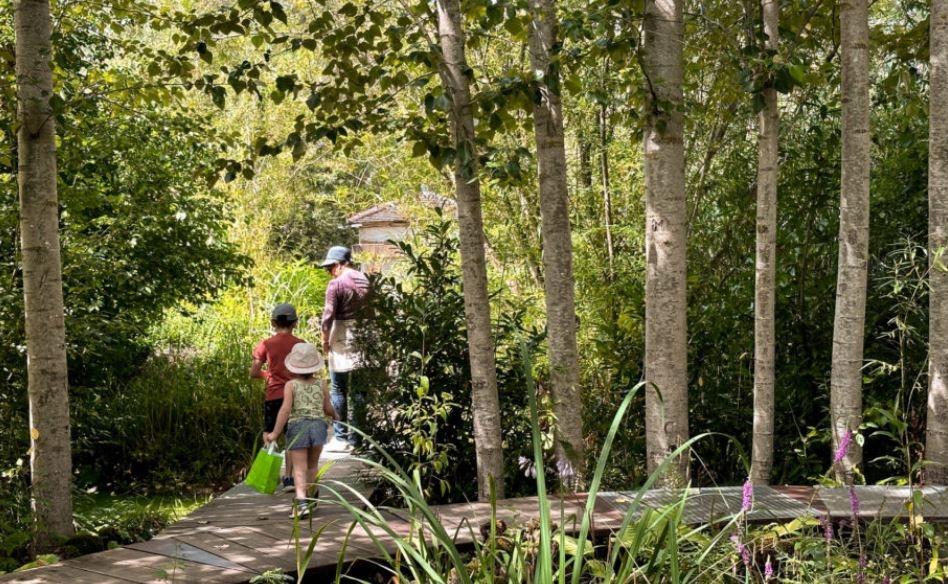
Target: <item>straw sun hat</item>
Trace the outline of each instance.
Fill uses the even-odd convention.
[[[292,373],[299,374],[309,374],[317,372],[323,368],[323,358],[314,344],[304,342],[295,344],[290,353],[285,360],[285,368]]]

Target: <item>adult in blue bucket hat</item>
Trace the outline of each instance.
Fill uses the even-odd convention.
[[[332,278],[326,290],[325,305],[321,320],[322,349],[326,353],[330,374],[330,393],[332,403],[341,420],[334,424],[334,441],[328,445],[327,450],[347,450],[360,442],[360,435],[349,431],[347,425],[365,431],[365,394],[354,384],[354,377],[361,364],[361,357],[355,345],[356,318],[365,300],[369,287],[368,277],[353,267],[351,251],[344,246],[333,246],[328,250],[325,258],[319,265],[328,271]]]

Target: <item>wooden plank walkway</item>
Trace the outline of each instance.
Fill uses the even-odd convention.
[[[171,525],[152,540],[65,561],[58,564],[0,576],[0,582],[92,584],[165,583],[246,583],[255,575],[277,567],[290,574],[297,572],[294,521],[288,518],[292,494],[261,495],[240,484],[187,517]],[[345,563],[381,556],[369,535],[359,529],[350,532],[352,518],[339,504],[328,500],[325,486],[321,504],[311,520],[299,523],[299,538],[305,548],[313,535],[322,530],[309,567],[311,571],[334,567],[345,542]],[[748,521],[761,522],[783,521],[802,516],[850,517],[852,512],[848,488],[795,487],[757,487]],[[742,508],[742,487],[689,489],[683,519],[690,524],[726,520]],[[867,486],[854,488],[860,502],[858,514],[864,520],[908,517],[907,504],[913,497],[908,487],[881,487]],[[436,507],[444,527],[462,543],[469,543],[491,514],[490,504],[477,502]],[[618,527],[634,502],[637,492],[610,492],[597,495],[594,513],[594,527],[599,533]],[[355,458],[338,453],[326,454],[335,460],[323,480],[348,484],[367,496],[366,467]],[[501,500],[497,505],[497,517],[514,526],[539,517],[537,497]],[[551,499],[554,522],[575,527],[586,503],[584,494]],[[922,512],[929,521],[948,520],[948,491],[944,488],[924,488]],[[645,492],[639,501],[643,508],[659,508],[679,500],[683,491],[656,490]],[[388,526],[400,533],[407,533],[410,524],[392,509]]]

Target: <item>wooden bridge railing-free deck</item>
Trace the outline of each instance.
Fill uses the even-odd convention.
[[[0,582],[84,584],[173,583],[245,583],[258,573],[277,568],[291,574],[297,571],[293,520],[288,518],[292,494],[262,495],[239,485],[166,529],[152,540],[64,561],[58,564],[0,576]],[[748,522],[784,521],[803,516],[849,517],[852,511],[850,490],[843,488],[799,487],[756,487]],[[321,504],[311,520],[299,523],[299,537],[304,547],[318,530],[323,530],[308,568],[315,570],[336,565],[345,541],[345,562],[381,556],[369,535],[357,529],[350,533],[351,517],[343,508],[328,501]],[[740,511],[743,502],[742,487],[690,489],[683,513],[683,521],[696,524],[723,520]],[[914,492],[910,488],[862,486],[853,488],[859,500],[858,517],[868,520],[907,517]],[[456,533],[459,543],[467,543],[477,532],[477,527],[491,519],[491,506],[487,503],[469,503],[436,507],[440,520],[450,533]],[[617,528],[635,500],[637,492],[610,492],[597,495],[594,512],[596,531],[604,531]],[[537,497],[499,500],[496,514],[512,526],[538,517]],[[948,520],[948,491],[944,488],[923,488],[921,509],[914,509],[930,520]],[[358,485],[364,494],[368,488],[358,480],[366,470],[357,459],[340,455],[325,478]],[[582,514],[587,499],[583,494],[550,500],[555,521],[576,521]],[[655,490],[645,492],[639,501],[643,508],[659,508],[679,500],[683,491]],[[393,510],[388,526],[405,534],[410,525]]]

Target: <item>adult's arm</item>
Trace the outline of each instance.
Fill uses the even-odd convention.
[[[322,349],[325,354],[329,351],[329,343],[332,326],[334,322],[338,299],[337,289],[338,285],[338,279],[333,279],[328,285],[326,289],[324,305],[324,309],[321,320],[321,333]]]

